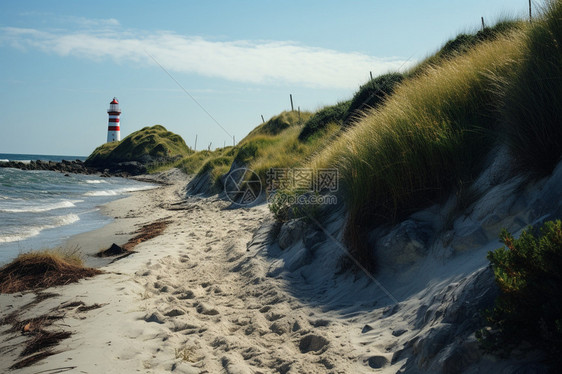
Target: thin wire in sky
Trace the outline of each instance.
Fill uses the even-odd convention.
[[[167,69],[158,62],[154,56],[149,53],[145,48],[144,51],[163,71],[182,89],[200,108],[231,138],[233,138],[233,137],[215,118],[196,100],[178,81],[171,75]]]

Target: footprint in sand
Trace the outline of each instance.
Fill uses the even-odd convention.
[[[302,338],[299,343],[299,349],[303,354],[305,353],[312,352],[316,353],[325,351],[329,345],[329,341],[325,338],[319,335],[310,334]]]
[[[197,313],[211,316],[220,314],[219,313],[219,311],[203,303],[196,303],[195,306]]]
[[[272,313],[267,314],[265,317],[268,321],[273,322],[286,316],[284,314],[280,314],[272,312]]]
[[[181,309],[177,308],[173,308],[164,314],[165,316],[170,317],[174,317],[184,315],[187,313]]]
[[[290,329],[290,323],[286,321],[275,321],[275,322],[271,324],[270,329],[272,332],[278,335],[283,335],[287,333]]]
[[[145,322],[152,322],[160,324],[164,324],[165,323],[165,319],[163,315],[159,312],[157,311],[150,314],[147,314],[144,318]]]
[[[196,296],[195,295],[192,290],[186,290],[184,287],[173,292],[173,296],[174,295],[180,300],[192,299]]]

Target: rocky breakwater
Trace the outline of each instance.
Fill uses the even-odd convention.
[[[11,168],[15,168],[23,170],[43,170],[56,171],[64,173],[89,174],[99,174],[99,170],[86,166],[83,161],[79,160],[70,161],[64,160],[60,162],[36,160],[36,161],[25,162],[17,161],[8,161],[0,162],[0,167]]]
[[[126,177],[133,175],[138,175],[146,173],[146,167],[138,162],[125,162],[116,164],[108,165],[110,167],[101,167],[88,165],[80,160],[63,160],[59,162],[38,160],[28,162],[14,161],[0,162],[0,167],[9,168],[15,168],[23,170],[42,170],[55,171],[67,174],[96,174],[105,177],[113,176]]]

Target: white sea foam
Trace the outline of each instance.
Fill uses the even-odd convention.
[[[101,180],[86,180],[85,182],[88,184],[97,184],[108,183],[108,182]]]
[[[100,191],[93,191],[87,192],[83,195],[86,196],[91,196],[89,197],[96,196],[114,196],[118,194],[118,190],[102,190]]]
[[[151,189],[155,188],[155,186],[145,186],[141,187],[129,187],[112,190],[107,190],[93,191],[87,192],[82,196],[114,196],[132,192]]]
[[[68,215],[56,217],[54,218],[54,222],[51,224],[39,226],[27,226],[21,227],[19,233],[8,233],[4,235],[0,234],[0,243],[6,243],[24,240],[25,239],[39,235],[39,233],[45,230],[67,225],[74,223],[80,220],[79,216],[74,214],[68,214]]]
[[[55,219],[56,224],[49,227],[50,228],[67,225],[71,224],[80,220],[79,216],[75,214],[69,214],[64,216],[60,216]]]
[[[41,232],[41,228],[39,227],[29,227],[24,230],[16,234],[12,234],[0,235],[0,243],[8,243],[23,240],[37,235]]]
[[[55,203],[49,203],[38,205],[33,205],[24,207],[4,208],[0,208],[0,212],[5,213],[37,213],[46,212],[52,210],[64,208],[70,208],[75,207],[75,203],[83,202],[83,200],[68,200]]]

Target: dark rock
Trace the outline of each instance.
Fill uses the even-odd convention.
[[[140,162],[136,161],[130,161],[126,162],[122,162],[118,163],[111,168],[112,173],[121,173],[125,172],[132,175],[138,175],[147,173],[147,169],[145,165]]]
[[[98,253],[97,256],[99,257],[103,257],[116,256],[128,252],[118,245],[114,243],[113,243],[110,248]]]
[[[398,337],[402,335],[406,332],[408,331],[404,329],[399,329],[392,332],[392,334],[393,336]]]
[[[67,174],[73,173],[76,174],[95,174],[99,172],[96,169],[87,167],[80,160],[72,161],[62,160],[64,161],[59,162],[36,160],[25,163],[14,161],[4,162],[0,162],[0,167],[16,168],[23,170],[43,170],[56,171]]]
[[[386,357],[382,356],[371,356],[367,361],[369,366],[374,369],[379,369],[384,367],[388,365],[389,361]]]
[[[367,325],[369,324],[365,325],[362,329],[361,333],[365,333],[370,331],[374,329],[369,325]]]

